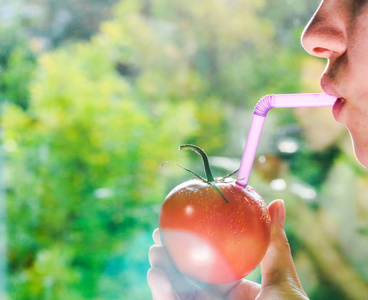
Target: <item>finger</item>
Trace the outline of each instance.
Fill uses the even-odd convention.
[[[233,288],[226,299],[229,300],[253,300],[257,297],[260,292],[261,288],[260,284],[250,281],[244,279],[240,282],[234,287]]]
[[[169,277],[175,276],[177,275],[177,271],[163,246],[154,245],[150,247],[149,252],[149,261],[151,266],[154,267],[162,269],[167,273],[168,273]]]
[[[184,293],[192,293],[196,289],[189,280],[176,269],[169,257],[164,247],[156,245],[152,245],[149,251],[149,260],[152,267],[161,269],[165,272],[167,277],[171,282],[174,288],[179,294]]]
[[[156,228],[153,233],[152,236],[153,240],[155,243],[156,244],[160,246],[162,245],[160,236],[160,232],[158,228]]]
[[[149,268],[147,275],[147,279],[149,286],[151,290],[152,298],[154,300],[180,300],[173,287],[165,272],[162,270],[158,268],[151,268],[150,270]]]
[[[290,285],[302,290],[302,288],[297,275],[291,253],[289,244],[285,232],[284,225],[286,213],[283,200],[275,200],[268,207],[271,218],[271,233],[270,244],[261,265],[262,281],[262,287],[265,288],[269,286],[280,285]]]

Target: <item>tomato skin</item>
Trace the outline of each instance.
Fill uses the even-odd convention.
[[[159,225],[163,244],[173,262],[179,271],[188,277],[197,281],[217,284],[236,281],[244,277],[257,267],[265,254],[270,240],[270,218],[266,204],[252,187],[248,186],[244,189],[238,187],[234,181],[215,183],[229,203],[225,201],[217,190],[207,183],[194,179],[183,183],[172,190],[165,199],[162,205],[159,217]]]

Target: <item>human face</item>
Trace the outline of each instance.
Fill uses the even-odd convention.
[[[333,113],[336,120],[344,124],[349,131],[353,141],[354,149],[357,158],[364,166],[368,167],[368,4],[368,0],[323,0],[302,34],[302,46],[312,55],[319,57],[327,58],[328,62],[321,79],[321,86],[326,93],[334,95],[338,98],[333,108]]]

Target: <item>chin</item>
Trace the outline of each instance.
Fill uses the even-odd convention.
[[[361,165],[366,168],[368,168],[368,154],[367,152],[365,156],[362,156],[356,153],[356,157]]]
[[[361,146],[354,144],[354,152],[357,159],[360,163],[360,164],[366,168],[368,168],[368,146]]]
[[[357,131],[350,130],[350,128],[346,126],[345,126],[348,130],[352,142],[354,153],[356,158],[363,167],[368,168],[368,141],[364,134],[364,140],[362,140],[362,136],[361,132]]]

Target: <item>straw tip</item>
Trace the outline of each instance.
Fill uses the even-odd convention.
[[[235,181],[237,187],[241,189],[245,189],[247,187],[247,183],[239,181],[238,179],[236,182]]]

